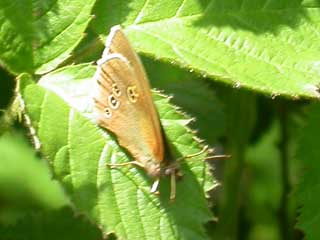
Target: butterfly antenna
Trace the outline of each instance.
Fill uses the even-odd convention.
[[[176,193],[176,175],[175,171],[172,171],[170,177],[170,188],[171,186],[170,193],[170,202],[174,202],[175,201]]]

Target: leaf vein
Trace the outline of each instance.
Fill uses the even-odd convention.
[[[71,137],[72,139],[71,132],[71,127],[74,114],[74,110],[71,108],[70,108],[68,120],[68,126],[67,137],[67,141],[69,156],[69,163],[70,169],[69,169],[71,177],[72,186],[75,187],[75,181],[74,177],[75,177],[73,173],[75,172],[72,169],[73,164],[73,160],[71,148]]]
[[[133,22],[133,24],[135,24],[139,23],[139,22],[143,16],[143,13],[145,9],[149,2],[149,0],[145,0],[144,4],[139,12],[137,16]]]
[[[174,15],[174,17],[178,17],[180,13],[181,12],[183,7],[184,7],[184,5],[187,0],[182,0],[181,4]]]

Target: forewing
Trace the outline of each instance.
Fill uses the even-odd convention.
[[[148,159],[159,162],[163,160],[163,144],[160,129],[160,124],[158,116],[154,119],[155,109],[153,103],[146,103],[151,97],[150,89],[145,89],[141,83],[144,79],[139,78],[131,63],[121,53],[110,53],[98,61],[96,77],[98,84],[98,92],[95,98],[97,112],[98,114],[97,120],[99,125],[111,131],[116,135],[120,145],[126,148],[136,160],[143,163]]]
[[[149,113],[152,120],[153,126],[156,132],[156,138],[160,142],[160,138],[162,142],[162,136],[159,118],[158,113],[155,108],[150,92],[150,87],[148,79],[143,66],[138,56],[132,47],[130,43],[119,25],[112,27],[109,35],[106,41],[106,47],[103,54],[105,56],[116,53],[120,54],[126,58],[129,62],[132,68],[135,73],[136,77],[134,80],[136,85],[139,86],[144,94],[143,98],[144,98],[143,104]]]

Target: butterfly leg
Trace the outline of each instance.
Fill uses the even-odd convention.
[[[223,155],[215,155],[206,157],[205,161],[206,160],[210,160],[221,159],[229,158],[232,156],[230,155],[225,155],[221,154]]]
[[[139,167],[144,168],[144,164],[143,166],[140,162],[134,161],[129,161],[131,162],[118,163],[114,163],[106,164],[112,168],[115,167],[131,165],[135,165]],[[157,178],[154,182],[150,190],[150,192],[158,195],[160,193],[158,189],[160,181],[160,178]]]
[[[170,188],[171,186],[170,193],[170,201],[173,202],[174,202],[176,195],[176,175],[175,171],[172,171],[170,175]],[[159,194],[158,188],[159,186],[160,178],[157,178],[154,182],[151,188],[150,192],[155,194]]]
[[[160,178],[157,178],[154,182],[150,190],[150,192],[155,194],[159,194],[158,188],[159,186]]]
[[[172,171],[170,175],[170,201],[173,202],[174,202],[176,195],[176,172],[174,171]]]

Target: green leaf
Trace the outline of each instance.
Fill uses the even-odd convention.
[[[27,113],[30,117],[41,143],[41,151],[50,161],[58,178],[62,181],[77,209],[85,213],[94,221],[102,227],[105,233],[115,232],[120,239],[208,239],[202,225],[212,217],[206,202],[205,193],[216,185],[204,160],[205,154],[185,160],[180,164],[184,175],[181,181],[177,181],[177,197],[174,203],[169,203],[169,179],[161,180],[160,197],[150,193],[150,187],[153,181],[146,173],[137,167],[129,166],[112,169],[106,165],[111,162],[129,162],[131,158],[116,142],[114,137],[96,126],[92,116],[92,93],[95,83],[92,79],[95,69],[92,65],[84,64],[66,67],[46,75],[37,84],[30,84],[21,89]],[[189,121],[172,106],[167,98],[155,93],[154,98],[166,135],[175,148],[176,157],[185,156],[189,154],[199,152],[202,148],[186,125]]]
[[[6,223],[14,222],[16,218],[24,214],[29,210],[34,209],[47,209],[52,210],[60,208],[69,204],[59,184],[55,181],[51,179],[51,175],[46,162],[37,158],[34,151],[20,135],[15,133],[11,134],[7,133],[0,137],[0,154],[1,158],[0,163],[0,197],[1,201],[0,214],[0,221]]]
[[[254,0],[250,1],[234,0],[216,1],[204,0],[200,1],[192,0],[187,1],[153,0],[147,1],[136,0],[119,4],[118,1],[107,2],[99,1],[94,11],[97,17],[92,25],[96,32],[104,36],[109,33],[105,28],[119,23],[123,25],[134,47],[140,52],[197,72],[204,76],[239,87],[243,87],[274,96],[283,95],[293,98],[300,97],[319,97],[318,87],[320,72],[318,38],[320,13],[319,9],[320,5],[317,0],[303,1],[279,0]],[[103,16],[107,11],[109,16]]]
[[[23,240],[28,239],[37,240],[41,240],[45,239],[50,240],[54,240],[58,239],[63,240],[71,240],[75,239],[79,240],[96,239],[103,239],[101,233],[97,227],[93,225],[93,223],[88,221],[83,215],[75,215],[70,208],[62,208],[62,209],[51,211],[39,211],[30,213],[14,225],[0,228],[0,232],[2,239],[11,240]]]
[[[320,238],[320,231],[319,227],[320,223],[320,209],[319,205],[320,187],[320,178],[319,174],[320,168],[320,154],[319,143],[315,137],[320,134],[319,122],[320,120],[320,107],[318,103],[310,106],[307,125],[301,133],[300,140],[300,145],[297,151],[297,158],[300,159],[304,166],[305,172],[296,190],[296,194],[295,196],[302,207],[300,210],[300,214],[297,226],[304,231],[308,240],[315,240]]]
[[[58,1],[48,0],[23,0],[19,1],[3,0],[0,4],[0,63],[6,66],[13,73],[27,72],[40,74],[54,69],[69,56],[71,52],[83,37],[83,33],[90,20],[90,13],[95,0],[83,1],[57,0]]]

